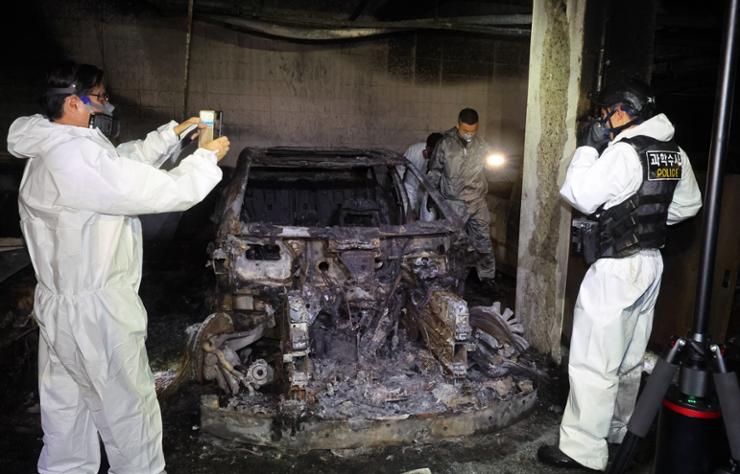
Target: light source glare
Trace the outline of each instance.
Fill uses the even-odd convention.
[[[487,167],[492,168],[496,168],[500,167],[504,165],[506,161],[505,155],[498,153],[494,153],[489,155],[488,155],[486,159],[486,163]]]

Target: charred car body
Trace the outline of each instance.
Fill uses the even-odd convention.
[[[428,395],[436,385],[448,387],[448,399],[470,392],[470,383],[491,381],[489,375],[505,375],[493,361],[505,347],[514,357],[527,347],[510,312],[502,316],[499,307],[476,313],[487,333],[482,336],[487,345],[475,375],[469,374],[469,354],[479,346],[483,329],[471,329],[469,308],[460,293],[471,261],[462,223],[435,191],[428,189],[424,176],[400,156],[390,152],[346,149],[248,148],[241,153],[233,179],[225,192],[217,235],[209,250],[218,285],[218,309],[193,334],[191,348],[196,378],[201,382],[215,381],[230,398],[225,405],[213,396],[202,408],[203,428],[225,436],[234,436],[233,420],[238,412],[248,430],[236,430],[245,440],[261,444],[275,444],[275,414],[293,410],[303,421],[314,417],[317,424],[307,431],[316,434],[322,421],[373,416],[336,407],[367,403],[376,417],[410,410],[401,403]],[[420,221],[411,211],[402,178],[404,172],[415,174],[437,217]],[[366,441],[350,441],[333,427],[333,439],[340,435],[343,441],[318,443],[315,447],[349,447]],[[426,404],[419,402],[413,413],[422,414],[441,400],[441,393]],[[533,389],[512,390],[528,400],[521,412],[534,401]],[[313,447],[291,427],[289,437],[304,447]],[[418,439],[418,427],[408,427],[410,436]],[[478,407],[490,408],[478,398]]]

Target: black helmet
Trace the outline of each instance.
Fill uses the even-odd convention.
[[[621,104],[629,109],[627,112],[640,118],[645,120],[651,117],[655,114],[655,97],[646,83],[636,79],[629,79],[611,87],[607,87],[594,101],[597,105],[604,107],[610,107],[617,104]]]

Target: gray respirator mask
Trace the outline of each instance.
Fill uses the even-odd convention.
[[[93,103],[87,95],[78,95],[81,101],[83,102],[90,113],[90,117],[87,128],[98,129],[108,138],[117,138],[120,131],[120,123],[117,117],[113,116],[114,106],[107,101],[102,104]],[[72,94],[77,95],[77,90],[75,86],[64,88],[51,88],[47,90],[47,95],[60,94],[67,95]]]

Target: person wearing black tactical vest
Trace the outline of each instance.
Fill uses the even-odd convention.
[[[647,85],[631,79],[603,93],[596,101],[602,113],[579,137],[578,145],[559,195],[588,218],[574,219],[574,229],[587,262],[590,266],[582,282],[575,308],[568,367],[570,390],[560,429],[560,437],[558,446],[542,446],[537,453],[542,463],[566,468],[581,467],[597,470],[607,469],[608,445],[621,443],[637,397],[644,355],[652,327],[654,309],[660,286],[663,265],[660,249],[665,245],[666,227],[695,215],[701,207],[701,195],[687,154],[673,141],[674,127],[664,114],[654,114],[655,101]]]

